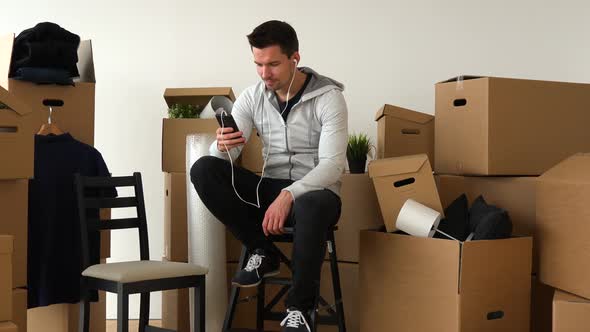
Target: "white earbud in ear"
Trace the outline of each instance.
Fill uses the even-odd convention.
[[[298,65],[298,60],[297,59],[293,59],[293,62],[296,64],[294,65]]]

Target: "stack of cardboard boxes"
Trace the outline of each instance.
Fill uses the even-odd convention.
[[[385,104],[377,113],[378,129],[378,155],[380,159],[372,161],[369,165],[369,174],[373,181],[387,232],[369,230],[361,232],[361,249],[359,286],[361,295],[361,331],[371,331],[393,329],[397,331],[496,331],[504,329],[518,331],[528,330],[528,316],[530,272],[530,239],[510,239],[498,241],[478,241],[462,245],[455,241],[407,236],[395,233],[397,215],[407,199],[413,199],[439,212],[444,210],[432,173],[431,160],[438,160],[438,153],[433,159],[435,122],[432,116]]]
[[[562,160],[578,152],[590,150],[590,134],[584,125],[590,118],[588,112],[590,85],[487,77],[471,77],[466,80],[454,79],[436,84],[435,170],[444,207],[462,193],[466,193],[470,202],[482,194],[487,201],[508,211],[513,222],[513,234],[519,236],[534,236],[533,267],[532,271],[531,330],[536,332],[551,331],[550,314],[552,289],[542,283],[549,283],[547,277],[541,277],[543,271],[557,272],[561,275],[569,273],[559,267],[546,262],[553,249],[541,254],[540,248],[547,248],[548,242],[543,237],[544,221],[565,230],[567,226],[546,213],[547,202],[560,203],[559,198],[553,197],[541,201],[538,195],[537,184],[547,182],[551,175],[539,176]],[[553,179],[559,181],[559,176],[575,176],[575,171],[566,166],[562,173]],[[563,250],[569,242],[562,238],[563,243],[550,243]],[[561,283],[550,283],[555,287],[560,287]]]
[[[5,216],[0,220],[0,234],[6,234],[11,236],[8,254],[6,250],[2,255],[10,257],[10,268],[0,270],[2,275],[0,278],[7,282],[9,291],[8,298],[10,307],[5,309],[12,312],[11,317],[21,331],[26,331],[27,291],[26,292],[27,277],[28,187],[28,178],[33,177],[33,144],[32,121],[32,112],[30,107],[0,86],[0,102],[5,105],[0,111],[0,132],[2,151],[17,151],[12,154],[13,158],[7,157],[0,167],[0,209]]]
[[[164,253],[162,261],[188,262],[188,226],[187,211],[186,136],[191,134],[204,133],[214,134],[218,126],[216,119],[174,119],[164,118],[162,126],[162,168],[165,180],[164,229]],[[162,327],[176,330],[180,332],[190,332],[188,289],[166,291],[162,292]],[[213,96],[225,96],[234,101],[235,97],[231,88],[170,88],[165,90],[164,98],[169,108],[175,104],[194,105],[202,109],[207,105]]]
[[[361,263],[360,286],[362,297],[361,330],[385,329],[389,321],[394,321],[396,330],[489,331],[505,330],[516,331],[551,331],[551,303],[555,287],[582,297],[557,291],[553,303],[553,331],[566,331],[575,319],[581,332],[590,325],[582,322],[587,316],[578,313],[588,312],[590,293],[584,282],[590,275],[583,262],[588,253],[583,235],[587,207],[584,202],[585,184],[590,182],[586,171],[590,164],[590,157],[584,154],[572,155],[590,149],[590,133],[584,127],[590,117],[588,113],[590,85],[483,77],[464,77],[436,84],[434,169],[437,188],[433,186],[425,156],[410,156],[374,161],[369,167],[379,199],[387,231],[395,231],[395,219],[400,206],[409,197],[439,211],[465,192],[470,203],[482,194],[488,203],[508,210],[513,223],[513,239],[467,242],[461,245],[452,241],[416,238],[386,233],[368,231],[361,234]],[[404,132],[422,133],[426,131],[399,125],[387,125],[387,117],[398,123],[403,113],[406,123],[412,112],[387,105],[378,112],[380,158],[397,156],[417,151],[386,155],[386,141],[380,137],[389,135],[396,146],[417,146],[402,141]],[[530,236],[535,236],[532,264],[530,254]],[[414,122],[426,123],[424,115],[413,115]],[[422,148],[424,154],[431,150]]]
[[[49,107],[54,101],[58,103],[63,102],[62,106],[53,108],[52,120],[62,131],[70,133],[74,138],[90,145],[94,144],[94,102],[95,82],[91,42],[87,40],[81,42],[78,52],[80,78],[75,80],[75,86],[36,85],[32,83],[14,80],[8,77],[14,40],[14,33],[0,37],[0,121],[1,151],[10,151],[10,155],[0,166],[0,208],[5,216],[0,222],[0,234],[11,234],[14,238],[13,267],[11,280],[12,316],[20,331],[77,331],[77,324],[68,322],[77,321],[78,311],[77,305],[55,305],[27,311],[27,243],[28,179],[33,177],[34,135],[48,121]],[[103,292],[100,301],[92,305],[92,331],[104,331],[106,310]],[[101,239],[101,259],[110,256],[110,237],[108,232],[103,232]]]

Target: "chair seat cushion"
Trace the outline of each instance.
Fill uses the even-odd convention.
[[[134,261],[130,262],[123,262],[100,264],[90,266],[82,272],[82,276],[125,283],[160,279],[189,276],[204,275],[209,271],[206,267],[185,263],[156,261]]]

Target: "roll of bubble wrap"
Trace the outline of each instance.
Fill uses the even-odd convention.
[[[207,267],[209,271],[206,277],[206,332],[217,332],[222,330],[228,298],[227,292],[225,238],[225,226],[212,215],[200,199],[190,180],[190,170],[192,165],[201,157],[209,154],[209,146],[215,139],[215,135],[209,133],[188,135],[186,141],[187,206],[188,220],[188,253],[189,263]],[[194,331],[193,315],[191,314],[191,331]],[[191,291],[191,313],[193,312],[193,300]]]

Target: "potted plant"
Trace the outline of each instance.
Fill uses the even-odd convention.
[[[347,157],[350,173],[364,173],[367,159],[367,155],[369,155],[373,146],[369,137],[365,134],[361,134],[356,135],[356,134],[349,135],[347,149]]]
[[[200,107],[196,105],[186,104],[174,104],[168,109],[169,118],[173,119],[194,118],[199,118],[202,111]]]

